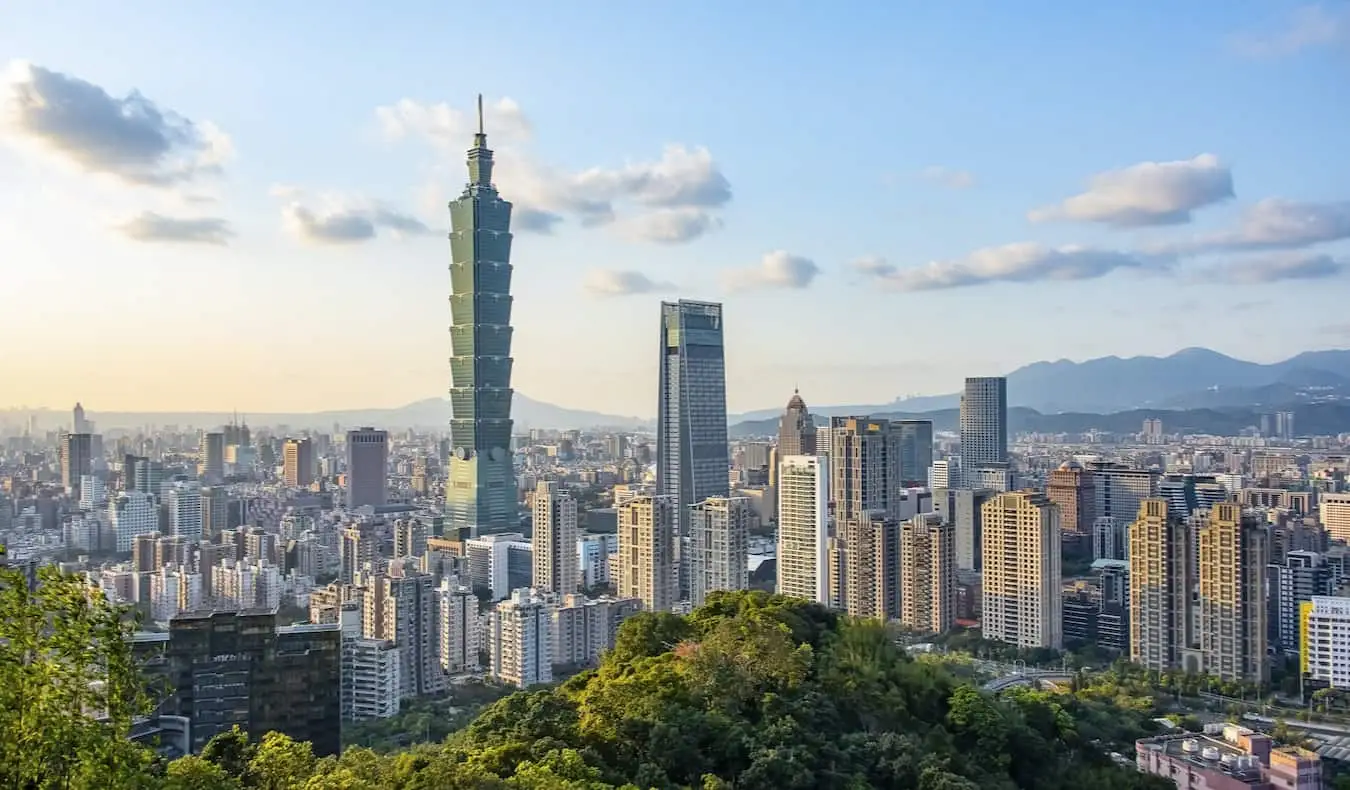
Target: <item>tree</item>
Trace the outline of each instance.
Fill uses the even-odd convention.
[[[137,786],[146,780],[152,753],[128,739],[135,718],[149,711],[149,701],[128,640],[135,627],[123,610],[110,604],[99,590],[90,588],[79,578],[45,566],[32,586],[23,571],[0,569],[0,786],[11,788],[96,788]]]

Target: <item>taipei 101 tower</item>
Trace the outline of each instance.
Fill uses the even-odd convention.
[[[451,321],[450,456],[445,496],[446,536],[459,536],[466,527],[472,536],[515,530],[519,522],[511,442],[512,431],[511,344],[511,204],[500,197],[492,183],[493,153],[488,147],[483,127],[482,95],[478,96],[478,131],[467,154],[469,181],[460,197],[449,203],[452,229],[450,236]]]

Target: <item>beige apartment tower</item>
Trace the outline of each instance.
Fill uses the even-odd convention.
[[[778,520],[776,588],[779,593],[825,604],[829,603],[828,543],[829,539],[829,498],[830,464],[827,456],[783,456],[779,463],[777,506]]]
[[[901,435],[889,420],[860,417],[833,417],[831,421],[830,469],[832,474],[831,493],[835,508],[834,515],[838,524],[854,519],[869,520],[878,512],[894,520],[899,517]]]
[[[923,633],[942,633],[951,628],[955,620],[956,576],[955,526],[944,522],[938,513],[916,515],[902,525],[900,539],[901,621],[905,626]]]
[[[690,604],[695,607],[702,606],[709,593],[719,590],[745,590],[748,586],[748,547],[749,527],[754,514],[748,497],[712,497],[692,506],[690,516]]]
[[[579,587],[578,527],[577,502],[554,481],[540,481],[537,486],[534,497],[532,550],[533,558],[533,587],[540,592],[564,595],[575,593]]]
[[[1264,588],[1269,557],[1269,539],[1264,523],[1257,516],[1245,514],[1236,503],[1220,503],[1198,516],[1199,578],[1199,614],[1198,623],[1203,672],[1231,681],[1267,682],[1269,674],[1266,660],[1268,618]]]
[[[1062,603],[1060,518],[1058,509],[1045,495],[1035,492],[1005,492],[985,502],[981,507],[983,571],[982,578],[982,628],[984,637],[1028,648],[1041,647],[1062,649]]]
[[[617,509],[618,553],[618,597],[640,599],[644,609],[652,612],[671,611],[678,598],[677,556],[675,550],[678,498],[673,495],[635,496]]]
[[[313,444],[309,438],[288,438],[283,445],[283,476],[286,486],[303,488],[311,486],[315,480],[315,462]]]
[[[900,526],[896,521],[888,519],[880,512],[868,518],[856,518],[845,520],[839,528],[839,539],[842,546],[843,577],[839,586],[842,595],[843,607],[850,616],[875,619],[885,622],[900,618]]]
[[[1131,660],[1149,670],[1166,671],[1186,665],[1185,652],[1191,644],[1190,596],[1193,585],[1191,569],[1192,545],[1189,526],[1185,520],[1169,513],[1166,499],[1148,498],[1142,501],[1137,517],[1129,529],[1129,599]],[[1193,658],[1191,669],[1199,671],[1198,661]]]

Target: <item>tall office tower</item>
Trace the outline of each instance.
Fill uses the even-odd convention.
[[[956,554],[955,527],[936,512],[914,516],[902,525],[900,538],[901,604],[900,620],[904,625],[921,633],[942,633],[951,628],[955,620],[956,596]]]
[[[352,509],[365,506],[379,507],[387,504],[388,433],[368,426],[346,432],[346,462],[347,508]]]
[[[511,684],[523,689],[538,684],[552,682],[552,642],[550,608],[544,599],[528,588],[514,590],[511,599],[498,603],[491,613],[489,620],[488,646],[491,658],[491,674],[499,682]]]
[[[816,455],[828,457],[832,451],[833,445],[833,434],[831,426],[828,424],[831,418],[825,417],[826,424],[818,426],[816,430],[815,451]],[[784,454],[780,453],[780,459]]]
[[[393,554],[394,558],[421,557],[427,551],[427,529],[420,519],[414,518],[397,519],[394,525],[394,541]]]
[[[363,599],[362,631],[365,637],[390,640],[399,648],[401,661],[400,674],[401,695],[404,699],[438,693],[445,690],[446,681],[439,658],[440,644],[437,635],[438,624],[436,616],[438,596],[432,575],[417,573],[396,562],[387,574],[375,580],[370,591]]]
[[[569,594],[576,592],[579,584],[579,560],[577,552],[578,527],[576,501],[554,481],[540,481],[536,487],[533,512],[533,587],[542,593]]]
[[[1294,413],[1288,411],[1276,412],[1276,432],[1279,438],[1283,440],[1289,441],[1293,439],[1295,435],[1294,424]]]
[[[753,510],[748,497],[713,497],[691,506],[690,602],[693,607],[702,606],[709,593],[719,590],[742,590],[748,588],[748,539]]]
[[[1324,493],[1318,499],[1318,511],[1319,519],[1331,539],[1350,543],[1350,493]]]
[[[1262,521],[1254,515],[1244,514],[1236,503],[1220,503],[1199,517],[1199,634],[1204,673],[1232,681],[1264,682],[1268,679],[1267,648],[1268,638],[1265,588],[1269,551],[1268,533]]]
[[[982,576],[982,628],[984,637],[1026,647],[1062,648],[1061,540],[1058,508],[1042,494],[1030,492],[1000,493],[984,503],[981,510],[983,567]]]
[[[776,588],[778,593],[827,604],[830,600],[828,562],[830,479],[830,464],[828,456],[784,456],[779,462],[778,497],[777,573]]]
[[[513,531],[519,523],[512,451],[511,324],[511,204],[501,198],[492,182],[493,155],[482,127],[480,95],[479,130],[467,155],[469,179],[460,197],[450,203],[451,224],[451,385],[450,455],[445,508],[451,533],[476,535]]]
[[[792,455],[814,455],[816,451],[817,428],[805,402],[800,396],[798,391],[794,389],[794,394],[788,403],[784,413],[780,419],[777,446],[779,458]]]
[[[900,524],[886,517],[882,512],[871,515],[844,519],[838,528],[839,540],[843,550],[842,561],[844,567],[836,597],[850,616],[877,619],[884,623],[900,617]]]
[[[224,482],[225,434],[220,432],[205,432],[201,434],[199,445],[199,452],[198,475],[206,485],[218,484]]]
[[[71,433],[61,436],[60,456],[62,475],[62,484],[68,493],[78,494],[81,478],[92,473],[92,442],[91,435],[87,433]]]
[[[368,563],[375,563],[378,559],[378,537],[359,526],[352,526],[342,529],[339,535],[339,576],[338,581],[342,584],[354,584],[358,574],[364,571]]]
[[[194,480],[177,480],[167,485],[165,492],[165,502],[169,516],[169,534],[191,541],[200,541],[203,537],[203,521],[200,483]]]
[[[77,402],[73,408],[72,417],[73,415],[71,433],[76,434],[91,433],[88,427],[85,415],[85,411],[81,403]]]
[[[213,486],[200,489],[200,497],[202,517],[202,529],[203,539],[214,540],[216,536],[227,529],[229,496],[226,488],[219,486]]]
[[[1075,461],[1071,460],[1065,462],[1057,469],[1050,472],[1045,495],[1059,507],[1062,527],[1065,531],[1081,534],[1092,534],[1095,517],[1095,492],[1093,478],[1082,465]]]
[[[119,553],[132,552],[138,536],[150,535],[158,530],[158,509],[154,499],[147,493],[140,491],[128,491],[118,495],[109,501],[108,512],[109,520],[116,539],[116,549]]]
[[[79,482],[79,499],[78,503],[81,510],[92,511],[107,504],[108,498],[106,485],[101,478],[91,475],[84,475]]]
[[[1142,432],[1141,436],[1145,444],[1161,444],[1163,440],[1163,430],[1161,420],[1156,418],[1147,418],[1143,421]]]
[[[292,487],[310,487],[315,481],[315,463],[314,446],[309,438],[288,438],[283,445],[283,479],[286,485]]]
[[[1186,666],[1188,650],[1191,644],[1190,598],[1193,582],[1190,558],[1193,551],[1189,526],[1183,517],[1170,513],[1166,499],[1149,498],[1142,501],[1136,518],[1128,529],[1129,551],[1129,591],[1130,659],[1149,670],[1164,671]],[[1191,657],[1191,668],[1197,672],[1200,668]]]
[[[900,432],[891,421],[866,417],[832,417],[831,422],[832,445],[829,466],[832,476],[830,490],[836,524],[840,524],[853,519],[870,519],[874,514],[881,513],[893,520],[900,518],[901,485],[900,468]]]
[[[1155,470],[1136,469],[1122,464],[1106,462],[1087,462],[1086,470],[1092,480],[1094,495],[1094,518],[1110,517],[1115,519],[1124,525],[1135,519],[1143,500],[1158,496],[1159,473]],[[1172,514],[1180,518],[1185,514]]]
[[[900,484],[904,487],[918,487],[927,485],[929,472],[933,464],[933,423],[928,420],[898,420],[897,424],[900,436],[899,458]]]
[[[136,459],[133,471],[134,489],[156,498],[160,496],[163,483],[167,478],[167,472],[162,462],[155,461],[142,457]]]
[[[1213,505],[1234,499],[1227,489],[1211,475],[1168,474],[1157,482],[1158,497],[1168,500],[1170,513],[1184,517],[1201,510],[1209,510]]]
[[[617,509],[618,557],[619,578],[616,583],[619,596],[641,599],[645,610],[655,612],[670,611],[678,599],[677,559],[675,554],[678,504],[674,496],[637,496]]]
[[[336,755],[340,751],[342,630],[339,624],[278,626],[276,612],[205,611],[174,617],[167,633],[134,635],[133,650],[152,673],[164,677],[170,693],[158,711],[163,714],[185,716],[191,721],[191,751],[198,754],[211,738],[237,725],[255,742],[273,730],[299,741],[309,741],[316,756]]]
[[[1272,646],[1284,653],[1293,655],[1299,653],[1299,619],[1303,603],[1310,601],[1317,597],[1331,595],[1334,591],[1333,575],[1323,555],[1315,551],[1291,550],[1278,562],[1273,560],[1269,568],[1270,586],[1268,600],[1270,615],[1269,629]]]
[[[439,641],[438,657],[443,671],[447,676],[477,671],[480,666],[479,652],[480,648],[478,609],[478,602],[471,589],[465,586],[451,584],[449,579],[444,579],[437,591],[437,633]]]
[[[965,387],[960,403],[959,428],[963,471],[969,476],[983,464],[1008,462],[1007,449],[1007,406],[1006,379],[1001,377],[978,377],[965,379]],[[969,486],[974,487],[974,482],[967,482]]]
[[[657,441],[656,486],[658,494],[675,497],[678,527],[676,545],[679,574],[677,595],[688,594],[688,568],[679,552],[683,539],[689,535],[689,507],[710,497],[729,495],[729,453],[726,411],[726,387],[723,340],[723,309],[721,304],[684,300],[661,303]]]

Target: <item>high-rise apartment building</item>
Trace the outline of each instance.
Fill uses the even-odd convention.
[[[645,611],[670,611],[678,600],[677,558],[675,548],[677,542],[678,504],[674,495],[636,496],[617,509],[617,527],[619,546],[617,561],[620,577],[617,581],[618,596],[641,599]]]
[[[542,593],[569,594],[576,592],[580,583],[579,574],[577,504],[567,491],[553,481],[542,481],[537,484],[534,497],[532,550],[533,556],[533,587]]]
[[[1001,377],[975,377],[966,379],[964,390],[960,403],[959,428],[961,448],[962,468],[968,477],[983,465],[993,463],[1003,463],[1008,461],[1007,439],[1007,404],[1006,379]],[[968,486],[975,487],[976,483],[968,481]]]
[[[1324,555],[1314,551],[1296,549],[1287,552],[1278,560],[1273,557],[1269,570],[1269,589],[1267,597],[1271,646],[1284,654],[1295,655],[1300,652],[1300,617],[1303,603],[1334,593],[1334,577]]]
[[[132,551],[137,537],[154,533],[158,531],[158,509],[154,498],[147,493],[139,490],[122,492],[109,502],[109,519],[116,539],[116,550],[121,553]]]
[[[203,432],[200,437],[199,448],[198,475],[204,484],[211,485],[222,483],[224,479],[225,457],[225,434],[220,432]]]
[[[87,433],[71,433],[61,436],[60,453],[62,484],[68,493],[78,494],[81,477],[92,474],[92,436]]]
[[[900,485],[906,487],[918,487],[927,485],[929,471],[933,464],[933,423],[928,420],[900,420],[896,422],[899,433],[899,463]]]
[[[811,456],[783,456],[779,461],[778,494],[777,578],[776,589],[781,594],[829,604],[828,546],[829,534],[830,466],[828,456]]]
[[[701,606],[709,593],[719,590],[742,590],[748,588],[748,542],[750,522],[754,514],[749,498],[743,497],[712,497],[691,507],[689,572],[690,580],[690,604],[695,607]]]
[[[417,573],[399,562],[390,567],[389,573],[376,579],[363,601],[364,608],[362,629],[364,637],[389,640],[399,648],[401,661],[400,676],[401,694],[405,699],[439,693],[447,687],[439,656],[440,644],[437,638],[437,593],[432,575]]]
[[[729,492],[729,454],[726,408],[726,382],[723,341],[723,307],[716,303],[683,300],[661,303],[659,361],[656,486],[658,494],[675,497],[678,527],[676,549],[680,549],[680,540],[689,534],[689,506],[714,496],[726,496]],[[687,567],[677,552],[676,559],[680,567],[679,590],[687,590]]]
[[[1350,493],[1327,493],[1321,495],[1318,500],[1319,518],[1331,539],[1350,543]]]
[[[227,489],[221,486],[213,486],[200,489],[200,497],[202,517],[202,535],[205,540],[214,540],[216,536],[227,529],[229,496]]]
[[[1312,681],[1338,689],[1350,688],[1350,661],[1345,660],[1350,651],[1350,597],[1319,597],[1302,603],[1300,609],[1300,658],[1301,670]]]
[[[582,665],[593,664],[603,652],[613,648],[619,626],[629,617],[641,610],[641,602],[636,599],[618,599],[606,596],[593,599],[574,594],[565,596],[550,612],[553,643],[552,662],[557,665]]]
[[[1265,525],[1257,516],[1246,514],[1236,503],[1221,503],[1200,514],[1198,527],[1199,573],[1199,637],[1204,673],[1231,681],[1265,682],[1269,675],[1267,659],[1268,615],[1266,600],[1266,577],[1269,560],[1269,538]]]
[[[365,571],[368,565],[375,566],[370,570],[379,573],[379,563],[378,538],[362,526],[354,525],[342,529],[338,537],[339,570],[338,581],[342,584],[355,584],[358,574]]]
[[[1095,518],[1095,492],[1093,478],[1082,465],[1075,461],[1065,461],[1058,469],[1050,472],[1046,488],[1046,496],[1059,507],[1062,527],[1066,532],[1091,535]]]
[[[493,156],[481,123],[481,96],[479,129],[467,154],[469,180],[459,198],[451,202],[451,372],[450,399],[452,410],[445,510],[450,534],[480,535],[512,531],[518,526],[518,514],[512,446],[511,328],[511,203],[501,198],[492,182]]]
[[[510,599],[497,604],[489,616],[488,637],[492,676],[499,682],[511,684],[523,689],[538,684],[552,682],[553,643],[550,607],[543,598],[528,588],[514,590]]]
[[[1000,493],[982,505],[982,629],[984,637],[1026,647],[1062,648],[1061,538],[1058,508],[1042,494],[1031,492]]]
[[[419,518],[403,518],[395,521],[394,528],[394,540],[393,555],[395,559],[407,557],[418,558],[426,553],[428,536],[426,526]]]
[[[956,547],[956,560],[958,569],[968,571],[980,571],[983,565],[983,541],[982,510],[983,504],[999,493],[988,489],[957,489],[936,489],[933,493],[933,506],[946,523],[953,524]]]
[[[175,480],[165,487],[164,501],[168,512],[169,522],[169,534],[190,541],[200,541],[203,537],[203,520],[200,483],[194,480]]]
[[[346,503],[349,510],[365,506],[379,507],[387,504],[387,473],[389,448],[387,431],[363,427],[346,432]]]
[[[1187,651],[1192,643],[1190,609],[1190,599],[1194,580],[1191,570],[1192,541],[1189,525],[1185,519],[1170,512],[1166,499],[1149,498],[1142,501],[1136,518],[1128,530],[1129,560],[1130,659],[1149,670],[1166,671],[1187,665]],[[1189,658],[1193,671],[1199,671],[1198,658]]]
[[[437,591],[437,608],[439,648],[438,655],[442,669],[447,676],[477,671],[480,666],[480,631],[478,613],[478,602],[471,589],[465,586],[453,585],[446,578]]]
[[[866,417],[832,417],[831,422],[832,445],[829,468],[832,476],[830,493],[837,525],[853,519],[866,520],[879,513],[893,520],[898,519],[902,492],[900,462],[901,438],[897,424],[889,420]]]
[[[884,623],[900,618],[900,524],[880,511],[869,516],[847,518],[838,523],[839,543],[842,548],[842,572],[837,580],[838,591],[834,597],[841,602],[846,612],[852,617],[878,619]]]
[[[283,445],[283,480],[287,486],[304,488],[311,486],[315,479],[315,459],[313,442],[308,438],[288,438]]]
[[[954,525],[945,522],[939,513],[916,515],[901,526],[900,545],[901,610],[900,619],[904,625],[921,633],[942,633],[951,628],[955,620],[956,602],[956,546]]]
[[[276,612],[205,611],[183,614],[171,620],[168,633],[136,635],[133,650],[146,661],[148,672],[165,678],[170,695],[159,707],[162,714],[186,716],[191,722],[191,750],[197,754],[211,738],[237,725],[255,741],[270,731],[278,731],[298,741],[309,741],[316,756],[336,755],[340,750],[342,633],[338,624],[278,626]]]
[[[777,448],[779,458],[791,455],[814,455],[816,451],[817,428],[807,406],[796,389],[788,403],[784,413],[780,419]]]

